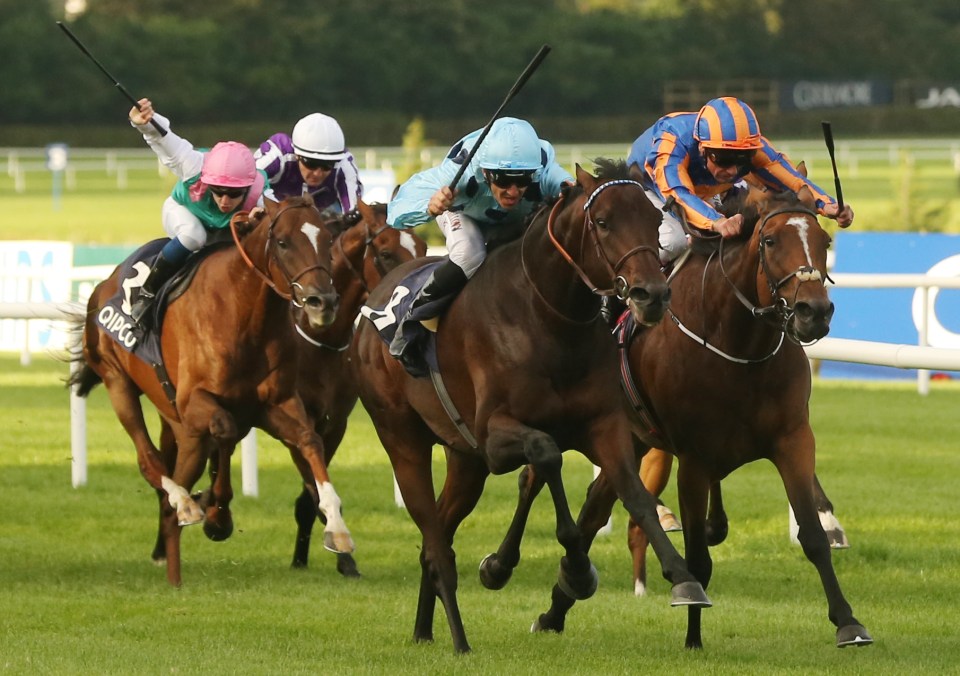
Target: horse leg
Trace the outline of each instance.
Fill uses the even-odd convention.
[[[202,512],[185,489],[170,478],[159,451],[154,445],[149,436],[139,399],[139,391],[130,379],[112,374],[105,374],[104,381],[113,408],[121,424],[135,445],[139,469],[145,480],[157,491],[163,491],[169,504],[176,510],[179,525],[190,525],[202,521]]]
[[[834,507],[821,485],[816,474],[814,474],[814,498],[821,524],[828,538],[831,548],[838,549],[850,548],[849,541],[841,524],[834,514]]]
[[[578,524],[585,549],[588,553],[597,533],[607,522],[618,497],[602,471],[587,488],[587,495],[578,518]],[[577,601],[564,592],[559,585],[554,585],[551,595],[551,606],[545,613],[541,614],[531,627],[531,631],[546,631],[563,632],[565,625],[565,616]]]
[[[176,441],[172,427],[161,417],[160,440],[160,452],[168,475],[172,473],[176,463],[177,451]],[[167,562],[166,547],[166,539],[164,535],[164,515],[165,507],[164,503],[165,495],[164,491],[157,491],[159,506],[159,519],[157,539],[151,557],[157,565],[163,565]]]
[[[724,542],[728,534],[729,525],[727,516],[723,504],[721,485],[720,481],[711,482],[709,497],[709,505],[706,524],[706,534],[708,546],[715,546]]]
[[[798,537],[804,553],[817,569],[828,601],[828,617],[837,628],[836,638],[838,648],[851,645],[862,646],[872,643],[872,639],[864,626],[857,621],[841,590],[831,559],[831,549],[817,513],[814,498],[814,441],[812,432],[807,428],[797,435],[774,456],[773,461],[783,481],[790,504],[794,511],[799,528]]]
[[[310,470],[310,478],[304,477],[305,483],[311,481],[317,493],[317,506],[326,520],[324,532],[324,547],[331,552],[340,553],[350,553],[356,548],[341,514],[341,501],[329,479],[322,440],[316,433],[308,419],[299,396],[295,396],[277,405],[267,407],[263,429],[290,448],[295,446]]]
[[[231,478],[231,459],[235,446],[228,443],[219,443],[213,450],[209,463],[209,472],[211,483],[209,499],[204,506],[205,512],[204,533],[211,541],[223,541],[230,537],[234,528],[230,503],[233,497]]]
[[[532,505],[544,485],[544,481],[540,479],[532,466],[527,464],[518,476],[518,487],[519,491],[517,508],[505,537],[497,551],[486,556],[480,564],[479,573],[481,582],[486,589],[499,590],[506,586],[520,560],[520,546]]]
[[[711,482],[701,467],[694,462],[681,458],[678,471],[678,493],[680,500],[681,517],[685,525],[684,534],[685,555],[688,568],[706,591],[712,576],[712,561],[707,543],[706,520]],[[685,647],[689,649],[702,649],[701,606],[691,605],[688,608],[688,620]]]
[[[677,532],[682,530],[682,526],[674,514],[659,498],[669,481],[672,465],[673,455],[664,450],[651,447],[642,458],[640,469],[640,478],[644,485],[651,494],[657,498],[657,512],[662,528],[668,532]]]
[[[556,537],[566,553],[561,560],[558,584],[565,593],[576,599],[587,599],[595,593],[598,582],[598,575],[587,554],[578,527],[572,516],[562,480],[562,452],[553,439],[544,432],[526,426],[512,418],[502,415],[492,415],[488,421],[488,433],[486,449],[490,465],[494,467],[521,453],[534,468],[537,474],[549,489],[554,505],[557,526]]]
[[[432,444],[429,439],[417,441],[414,426],[404,429],[404,434],[393,434],[380,425],[378,431],[381,441],[388,453],[394,470],[394,474],[408,512],[422,534],[422,546],[420,555],[421,575],[413,637],[415,642],[432,642],[435,603],[438,596],[444,605],[455,651],[462,653],[470,651],[456,596],[458,580],[451,538],[444,534],[432,480]]]

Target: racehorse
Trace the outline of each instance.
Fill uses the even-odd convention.
[[[831,237],[819,227],[809,190],[797,194],[755,194],[744,207],[745,220],[743,241],[711,247],[706,254],[694,253],[673,275],[670,320],[639,331],[621,346],[622,371],[627,371],[624,400],[630,413],[639,454],[653,447],[669,450],[679,459],[678,487],[687,563],[706,589],[713,570],[707,542],[707,499],[711,485],[746,463],[762,458],[771,460],[778,470],[799,525],[799,537],[804,553],[818,571],[828,602],[828,616],[837,628],[837,646],[866,645],[873,641],[844,598],[831,561],[831,550],[817,515],[814,499],[815,438],[809,423],[810,367],[801,344],[826,336],[834,309],[826,289],[826,254]],[[589,490],[580,520],[588,542],[608,518],[616,496],[603,469]],[[702,648],[701,609],[689,607],[686,647]],[[516,519],[498,555],[510,559],[518,552],[523,519]],[[547,615],[560,627],[575,598],[554,595]],[[524,477],[518,514],[524,513],[540,488],[533,471]],[[646,549],[642,529],[631,534],[633,550]]]
[[[306,410],[323,442],[324,459],[328,467],[344,436],[348,418],[358,399],[357,386],[350,367],[347,350],[352,340],[355,320],[362,304],[387,273],[402,263],[426,255],[426,242],[414,233],[389,227],[386,222],[386,204],[369,205],[360,201],[357,213],[341,217],[329,223],[338,231],[345,227],[335,238],[333,249],[333,279],[341,301],[333,325],[318,329],[311,327],[306,313],[300,313],[295,327],[300,339],[301,369],[298,388]],[[307,567],[312,529],[319,514],[307,484],[294,505],[297,533],[292,567],[299,568]],[[351,553],[337,553],[337,570],[346,577],[359,575]],[[297,466],[306,461],[293,446],[290,451]]]
[[[368,308],[386,307],[360,323],[353,347],[362,401],[391,460],[405,505],[422,534],[420,591],[414,630],[414,641],[432,641],[436,598],[443,603],[456,652],[470,650],[456,598],[457,575],[452,544],[458,525],[475,508],[489,473],[502,474],[532,462],[550,487],[557,519],[557,539],[565,550],[557,585],[578,598],[590,597],[598,582],[568,505],[561,478],[562,450],[577,449],[603,468],[628,511],[649,530],[652,544],[673,587],[673,605],[709,605],[709,601],[656,521],[655,503],[640,481],[627,418],[619,401],[615,347],[600,316],[600,293],[622,296],[638,322],[649,326],[661,320],[670,298],[657,258],[657,229],[662,218],[635,182],[626,179],[624,164],[599,159],[599,179],[577,166],[577,186],[566,188],[551,208],[538,212],[520,238],[494,249],[440,321],[436,339],[438,371],[429,378],[413,378],[389,353],[374,324],[393,313],[393,304],[408,292],[397,284],[423,261],[408,263],[389,274],[369,298]],[[439,442],[447,451],[447,476],[438,500],[432,485],[431,450]]]
[[[322,442],[324,462],[328,468],[345,432],[348,418],[357,400],[356,386],[349,370],[346,351],[352,338],[354,321],[361,305],[386,273],[401,263],[426,254],[426,243],[414,234],[389,227],[386,223],[386,204],[368,204],[360,201],[356,211],[345,214],[326,212],[321,214],[324,227],[334,236],[332,250],[332,278],[339,297],[335,320],[327,326],[314,329],[307,313],[297,310],[293,318],[296,335],[291,347],[301,351],[297,388],[306,412]],[[326,517],[320,513],[306,482],[295,504],[297,534],[292,566],[297,569],[307,567],[313,526],[318,517],[325,522]],[[232,450],[223,457],[218,453],[210,457],[211,488],[200,494],[200,505],[208,505],[216,500],[213,490],[223,460],[229,461]],[[175,466],[178,447],[164,422],[160,448],[167,466]],[[350,552],[337,552],[337,571],[348,577],[360,576]],[[310,476],[307,460],[296,446],[290,446],[291,456],[302,476]],[[165,541],[161,527],[152,557],[157,563],[165,559]],[[216,501],[218,510],[229,509],[229,500]]]
[[[236,444],[255,425],[289,446],[298,447],[307,459],[313,498],[326,517],[325,546],[337,552],[352,552],[353,542],[340,513],[340,501],[328,475],[320,439],[313,430],[296,389],[298,361],[288,348],[296,339],[290,316],[291,307],[301,309],[314,327],[332,324],[337,310],[337,297],[330,271],[332,239],[310,199],[294,198],[278,203],[265,199],[265,211],[237,215],[231,224],[236,246],[213,250],[200,265],[188,289],[167,307],[161,338],[162,357],[170,381],[162,383],[153,367],[119,347],[95,320],[102,303],[116,292],[120,284],[119,269],[93,290],[82,326],[82,353],[75,358],[83,365],[70,379],[83,397],[97,384],[103,381],[120,422],[135,444],[141,473],[162,498],[161,524],[169,584],[181,585],[180,544],[181,527],[204,520],[204,532],[215,541],[229,536],[233,526],[228,504],[232,494],[229,478],[229,456]],[[167,443],[177,447],[175,466],[168,468],[146,429],[139,395],[146,394],[166,424]],[[212,453],[221,460],[213,466],[212,499],[201,509],[189,493]]]

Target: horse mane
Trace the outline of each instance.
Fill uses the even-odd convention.
[[[735,188],[735,193],[726,197],[719,211],[724,215],[728,217],[738,213],[742,214],[744,218],[743,227],[739,236],[733,239],[749,240],[752,235],[761,216],[761,205],[763,214],[779,209],[785,209],[805,206],[798,196],[791,190],[776,192],[765,190],[751,186],[746,189]]]
[[[598,157],[592,160],[596,167],[596,177],[601,180],[617,180],[628,179],[629,175],[627,165],[624,160],[617,160],[608,158]]]

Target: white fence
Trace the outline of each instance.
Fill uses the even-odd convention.
[[[922,395],[929,391],[929,369],[960,370],[960,349],[926,347],[927,332],[936,292],[941,288],[960,289],[960,277],[935,277],[919,274],[836,274],[832,275],[839,288],[915,288],[920,298],[920,344],[915,346],[826,338],[805,350],[810,358],[882,365],[905,369],[920,369],[925,375],[918,387]],[[75,302],[0,302],[0,320],[19,320],[25,322],[47,322],[50,326],[65,329],[64,321],[83,309],[83,305]],[[86,416],[85,401],[71,392],[71,424],[72,482],[74,487],[85,485],[87,480],[86,443]],[[241,446],[243,494],[256,496],[258,492],[256,439],[252,431]],[[92,266],[69,270],[69,278],[84,280],[99,279],[108,275],[114,266]],[[29,363],[29,345],[25,345],[21,361]],[[34,272],[23,272],[20,276],[41,274]]]

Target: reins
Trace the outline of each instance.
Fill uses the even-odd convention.
[[[794,316],[793,306],[780,294],[780,290],[787,282],[795,277],[802,283],[812,281],[823,282],[830,277],[811,266],[801,266],[781,279],[773,281],[766,255],[766,247],[763,236],[763,229],[771,217],[787,213],[796,213],[816,217],[814,211],[801,207],[787,207],[772,211],[764,216],[758,228],[758,254],[761,270],[773,300],[771,305],[760,307],[751,302],[728,275],[724,266],[724,239],[720,240],[719,249],[710,255],[704,268],[704,275],[701,281],[701,299],[705,298],[706,271],[714,255],[718,255],[718,263],[721,274],[739,302],[748,310],[753,317],[773,325],[780,334],[777,344],[766,356],[754,359],[739,358],[727,354],[698,335],[684,325],[672,310],[668,310],[671,318],[682,332],[711,351],[729,361],[742,364],[750,364],[763,362],[775,356],[781,348],[785,338],[798,345],[807,345],[817,342],[803,343],[790,328],[790,323]]]
[[[267,239],[264,248],[264,254],[267,258],[267,266],[268,270],[271,263],[275,263],[290,290],[289,292],[282,291],[273,281],[268,274],[259,269],[249,256],[242,245],[236,227],[236,215],[230,219],[230,230],[236,246],[245,264],[259,276],[264,283],[282,298],[289,301],[298,309],[304,306],[295,296],[295,290],[303,287],[296,281],[312,270],[321,270],[325,272],[332,278],[332,273],[319,263],[306,267],[294,276],[289,275],[284,267],[277,258],[271,245],[274,241],[273,230],[280,217],[287,211],[296,208],[313,208],[312,206],[303,204],[286,205],[280,209],[270,222],[268,229]]]

